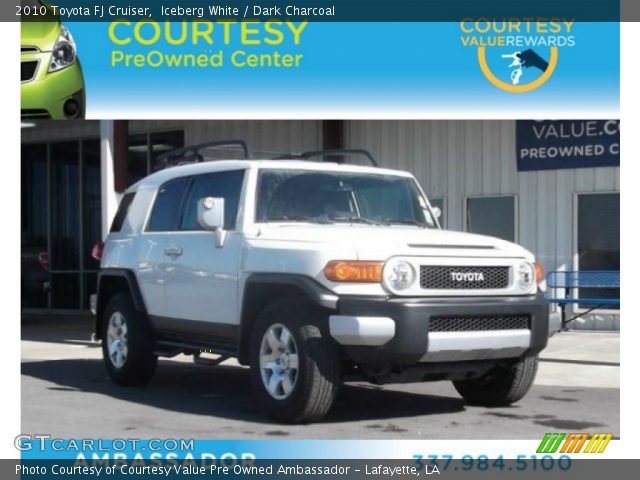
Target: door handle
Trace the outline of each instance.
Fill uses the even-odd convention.
[[[165,255],[173,257],[177,257],[183,254],[183,250],[182,247],[178,246],[167,246],[164,251]]]

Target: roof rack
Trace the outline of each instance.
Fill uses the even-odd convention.
[[[329,149],[325,150],[321,150],[307,151],[299,153],[292,153],[283,155],[275,158],[275,160],[308,160],[314,157],[337,157],[337,158],[324,160],[339,163],[346,163],[344,159],[344,155],[361,155],[367,158],[374,167],[379,167],[378,163],[370,152],[364,149]]]
[[[206,161],[200,151],[205,149],[234,146],[241,148],[244,154],[244,159],[252,159],[253,157],[247,143],[243,140],[222,140],[220,141],[213,141],[181,148],[162,154],[157,157],[154,169],[156,171],[175,166],[193,163],[200,163]]]

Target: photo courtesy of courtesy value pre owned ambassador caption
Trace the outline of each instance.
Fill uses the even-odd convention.
[[[0,462],[8,478],[291,478],[467,477],[485,471],[498,478],[558,477],[632,468],[624,453],[620,341],[621,149],[620,77],[621,15],[597,0],[586,9],[572,0],[562,7],[497,2],[484,8],[461,0],[427,11],[414,0],[400,0],[391,18],[383,1],[359,11],[352,1],[219,4],[140,1],[135,4],[29,0],[5,20],[20,29],[20,315],[19,428],[10,435],[11,460]]]

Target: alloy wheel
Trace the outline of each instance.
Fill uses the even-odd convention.
[[[283,400],[289,397],[293,391],[298,377],[299,369],[298,349],[293,335],[287,327],[279,323],[269,326],[262,339],[260,349],[260,368],[263,384],[268,393],[276,400]]]

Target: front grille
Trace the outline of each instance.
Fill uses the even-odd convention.
[[[47,110],[43,109],[21,109],[21,118],[26,119],[49,119],[52,117]]]
[[[493,266],[489,267],[481,266],[477,267],[473,266],[420,266],[420,285],[422,289],[439,290],[455,290],[460,289],[465,290],[504,289],[508,287],[509,283],[509,266]]]
[[[21,53],[37,53],[40,51],[37,47],[33,46],[21,46]]]
[[[433,332],[453,332],[476,331],[508,330],[523,329],[530,329],[530,315],[520,315],[490,316],[439,316],[431,317],[429,330]]]
[[[37,60],[33,60],[29,61],[25,61],[21,62],[21,82],[25,82],[29,81],[33,79],[37,70],[38,62]]]

